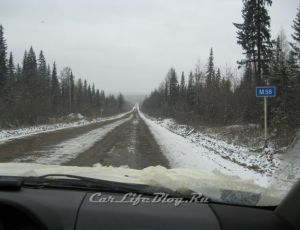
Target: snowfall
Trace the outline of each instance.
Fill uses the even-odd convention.
[[[300,133],[288,150],[287,154],[277,154],[271,155],[267,153],[263,154],[254,153],[248,148],[226,143],[225,141],[216,139],[183,125],[178,125],[175,121],[168,119],[155,119],[143,113],[136,107],[141,117],[146,123],[162,151],[171,164],[171,170],[158,166],[149,167],[142,170],[131,169],[125,166],[121,167],[107,167],[97,163],[92,167],[60,166],[65,160],[72,159],[101,139],[109,132],[118,126],[129,120],[132,116],[124,117],[130,112],[107,118],[109,120],[120,119],[101,128],[91,131],[84,135],[61,143],[55,147],[50,155],[39,154],[39,158],[33,160],[37,163],[0,163],[0,175],[38,176],[50,173],[64,173],[124,182],[139,183],[165,187],[175,190],[188,189],[215,197],[221,197],[221,192],[217,188],[257,193],[261,194],[263,198],[260,202],[261,205],[268,204],[276,205],[291,187],[300,177],[300,159],[299,155],[300,145]],[[0,141],[5,142],[16,138],[20,138],[44,132],[49,132],[61,129],[86,125],[92,122],[100,122],[105,119],[89,121],[83,120],[74,123],[45,126],[10,131],[6,130],[0,131]]]

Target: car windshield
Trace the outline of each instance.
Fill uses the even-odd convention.
[[[23,1],[1,0],[0,7],[0,176],[40,178],[46,174],[67,175],[69,179],[85,178],[151,186],[174,192],[187,191],[201,193],[216,201],[246,205],[277,206],[300,177],[300,10],[299,1],[246,0],[190,0],[186,1],[130,0],[119,1],[99,0],[86,1],[32,0]]]

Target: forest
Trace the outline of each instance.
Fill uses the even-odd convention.
[[[255,0],[243,0],[242,23],[232,23],[237,32],[237,43],[242,47],[244,59],[237,61],[238,68],[242,71],[242,76],[236,81],[234,74],[229,68],[222,72],[214,63],[214,49],[210,49],[208,60],[205,66],[197,65],[195,69],[188,74],[176,72],[173,67],[169,70],[165,79],[157,89],[147,96],[142,106],[143,111],[154,117],[172,118],[180,123],[194,125],[219,126],[238,124],[260,124],[263,128],[263,99],[255,97],[255,86],[276,86],[277,94],[276,98],[268,98],[268,124],[278,136],[289,137],[293,136],[300,123],[300,8],[291,26],[293,30],[292,41],[289,42],[283,30],[275,39],[271,35],[271,19],[269,15],[268,8],[272,6],[272,0],[259,1]]]
[[[122,112],[128,109],[128,104],[121,93],[116,97],[113,95],[106,95],[103,90],[96,89],[94,84],[88,82],[80,78],[76,80],[70,67],[65,67],[58,73],[55,61],[51,66],[46,61],[43,51],[41,51],[37,57],[33,48],[25,51],[22,64],[15,64],[12,52],[8,53],[8,49],[4,33],[4,28],[0,24],[0,128],[7,128],[24,126],[48,123],[50,121],[74,113],[83,115],[90,118],[102,116],[106,116]]]

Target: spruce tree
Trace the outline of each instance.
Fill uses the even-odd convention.
[[[281,134],[286,133],[290,130],[295,123],[295,117],[296,97],[294,77],[292,66],[289,66],[289,56],[283,48],[288,45],[283,33],[277,39],[271,66],[271,72],[270,83],[276,86],[277,90],[277,97],[270,101],[271,105],[271,114],[272,124]]]
[[[243,24],[235,23],[234,24],[237,29],[237,37],[238,41],[237,43],[241,45],[244,51],[245,57],[247,58],[237,62],[240,65],[252,64],[253,66],[256,78],[256,84],[261,84],[263,79],[262,80],[262,75],[267,72],[268,63],[270,62],[272,44],[271,40],[270,25],[270,18],[267,11],[266,6],[272,6],[272,0],[243,0],[244,5],[242,11]]]
[[[120,93],[118,96],[117,101],[118,99],[118,110],[121,112],[123,110],[124,106],[124,100],[125,102],[123,95]]]
[[[217,91],[219,89],[221,80],[222,76],[221,78],[221,72],[219,67],[217,70],[216,76],[215,74],[214,85],[214,87]]]
[[[40,51],[38,62],[38,68],[39,74],[40,74],[42,78],[47,79],[47,76],[48,74],[46,61],[44,56],[43,51]]]
[[[297,58],[299,64],[300,60],[300,8],[299,6],[298,11],[296,17],[293,21],[292,30],[293,28],[293,34],[291,35],[294,42],[291,42],[290,44],[293,50],[293,51]]]
[[[17,84],[15,67],[14,63],[13,56],[12,52],[10,52],[8,61],[7,74],[7,82],[5,88],[5,95],[3,95],[5,98],[5,106],[6,108],[5,113],[3,110],[3,114],[7,116],[6,117],[7,122],[12,122],[17,116],[17,100],[19,92],[17,91],[16,90],[16,82]]]
[[[189,77],[187,89],[187,102],[191,110],[192,109],[193,111],[195,103],[195,99],[194,82],[194,76],[192,72],[190,72]]]
[[[210,54],[207,66],[206,79],[206,87],[209,89],[213,88],[212,87],[213,80],[215,77],[214,59],[213,52],[213,48],[211,48],[210,53]]]
[[[52,71],[51,84],[51,95],[52,113],[54,116],[58,115],[59,111],[60,95],[60,87],[57,75],[56,63],[54,62]]]
[[[37,62],[35,53],[32,46],[31,46],[26,56],[26,52],[23,58],[27,60],[25,60],[23,61],[24,65],[23,68],[27,77],[33,77],[34,74],[35,76],[37,69]]]
[[[14,63],[13,56],[12,52],[10,52],[8,63],[8,75],[10,78],[14,78],[15,72],[16,71]]]
[[[46,117],[48,117],[51,112],[51,78],[50,67],[46,62],[45,55],[44,57],[43,51],[40,51],[39,57],[38,60],[38,76],[36,80],[38,84],[39,90],[38,94],[42,96],[40,96],[41,110],[41,116]]]
[[[24,76],[26,71],[27,65],[27,54],[28,56],[27,51],[26,49],[24,52],[22,64],[22,73]]]
[[[77,81],[76,88],[75,101],[78,114],[79,113],[83,114],[83,87],[82,80],[80,77]]]
[[[213,49],[211,48],[207,66],[206,76],[205,91],[205,96],[203,99],[203,103],[204,109],[203,113],[205,114],[205,119],[208,120],[214,119],[216,115],[216,105],[215,103],[213,91],[215,78],[215,71],[214,62]]]
[[[293,30],[292,39],[293,37],[294,42],[290,43],[292,48],[292,52],[290,53],[289,62],[290,67],[294,74],[295,91],[296,103],[296,117],[298,117],[297,123],[300,124],[300,8],[299,6],[298,11],[296,17],[293,22],[292,28]]]
[[[72,70],[71,73],[69,81],[70,81],[69,84],[70,90],[69,88],[70,92],[70,111],[72,112],[76,111],[74,109],[75,93],[74,77]]]
[[[180,84],[180,94],[183,99],[185,96],[185,87],[186,89],[185,81],[185,77],[184,72],[182,72]]]
[[[7,78],[7,48],[6,41],[4,37],[4,30],[2,25],[0,25],[0,97],[5,86]]]
[[[172,68],[171,68],[168,74],[169,78],[169,103],[170,111],[169,111],[171,115],[174,115],[176,112],[176,106],[179,94],[179,88],[177,76],[175,70]]]

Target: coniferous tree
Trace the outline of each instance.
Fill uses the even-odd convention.
[[[241,65],[252,64],[254,69],[255,78],[256,84],[261,84],[263,79],[262,80],[262,75],[267,73],[267,65],[270,61],[272,42],[271,43],[270,24],[270,18],[267,11],[266,6],[272,6],[272,0],[243,0],[244,6],[242,12],[243,24],[234,23],[235,27],[238,29],[237,34],[238,44],[242,45],[246,58],[238,62],[240,66]]]
[[[290,44],[292,48],[294,53],[296,56],[298,61],[300,61],[300,8],[298,8],[298,11],[296,17],[293,21],[292,30],[293,28],[293,34],[291,35],[294,42],[291,42]]]
[[[244,66],[244,72],[239,82],[234,81],[233,75],[230,70],[223,76],[220,70],[215,71],[213,50],[211,49],[206,70],[202,72],[199,64],[194,73],[190,74],[186,90],[186,99],[183,103],[180,96],[175,99],[172,92],[173,85],[172,74],[169,73],[164,83],[157,89],[152,92],[144,101],[141,109],[156,116],[161,116],[170,117],[182,122],[182,121],[194,124],[214,125],[219,124],[223,125],[232,123],[243,124],[253,123],[262,125],[263,117],[261,100],[255,97],[255,87],[259,84],[271,84],[276,86],[277,90],[277,97],[268,99],[269,109],[268,108],[269,126],[280,141],[288,144],[300,123],[300,26],[300,8],[293,26],[294,32],[293,36],[292,51],[288,49],[287,42],[284,33],[280,34],[276,41],[271,41],[270,28],[270,18],[267,11],[267,6],[271,6],[272,0],[243,0],[244,6],[242,13],[244,22],[241,24],[233,24],[237,27],[238,43],[243,47],[245,58],[238,63]],[[182,80],[179,86],[179,96],[181,94],[183,82]],[[184,113],[185,120],[182,119]],[[176,71],[172,69],[171,73]]]
[[[70,110],[71,112],[75,112],[74,108],[75,94],[74,76],[72,70],[71,72],[70,79],[69,79],[70,95]]]
[[[47,66],[46,62],[43,52],[44,51],[40,51],[38,62],[38,70],[41,77],[46,79],[48,74],[47,73]]]
[[[274,126],[276,126],[279,131],[283,133],[287,133],[292,127],[295,123],[296,94],[295,87],[294,76],[293,70],[289,68],[288,55],[283,47],[287,47],[287,41],[285,40],[285,36],[282,32],[277,38],[273,57],[271,67],[271,75],[270,80],[271,84],[277,86],[277,96],[270,102],[272,103],[271,108],[271,119]]]
[[[118,110],[121,111],[123,110],[125,101],[123,95],[120,93],[118,96],[118,100],[117,98],[118,102]]]
[[[186,88],[185,81],[185,77],[184,72],[182,72],[180,84],[180,95],[183,99],[185,96],[185,92]]]
[[[175,70],[172,68],[171,68],[168,74],[169,80],[169,102],[170,114],[172,114],[176,113],[177,99],[178,101],[179,92],[179,88],[177,76]]]
[[[207,66],[206,76],[205,91],[205,100],[203,103],[205,106],[205,119],[208,120],[214,119],[216,115],[216,106],[214,102],[213,95],[213,87],[215,76],[214,58],[213,53],[213,49],[211,48]]]
[[[13,55],[11,51],[10,53],[8,63],[8,77],[12,77],[12,79],[15,73],[15,69],[16,71],[14,62],[13,58]]]
[[[7,82],[7,48],[6,41],[4,37],[4,30],[2,25],[0,25],[0,125],[6,122],[6,117],[4,113],[2,112],[5,110],[6,104],[6,100],[7,98],[5,94],[5,90]]]
[[[189,77],[187,89],[187,101],[190,109],[193,110],[195,103],[195,98],[194,81],[194,76],[192,72],[190,72]]]
[[[23,68],[23,88],[22,92],[23,94],[22,98],[23,98],[22,108],[21,112],[22,116],[21,118],[23,122],[30,124],[35,124],[33,123],[38,122],[38,115],[40,110],[40,106],[42,102],[40,99],[41,98],[39,85],[40,87],[40,82],[38,77],[37,68],[37,62],[35,53],[32,47],[30,47],[29,51],[24,53]]]
[[[177,118],[181,120],[185,120],[186,116],[186,111],[187,113],[186,106],[187,108],[186,101],[186,88],[185,77],[184,72],[182,72],[181,77],[179,89],[179,96],[177,104],[178,107],[177,112]]]
[[[206,86],[209,90],[210,89],[212,88],[213,80],[215,77],[214,59],[213,54],[213,50],[211,47],[210,54],[207,66],[206,79]]]
[[[7,74],[7,81],[6,86],[5,95],[2,96],[6,98],[5,107],[9,108],[10,112],[5,114],[9,115],[6,117],[6,121],[10,123],[11,120],[17,118],[17,111],[18,113],[17,106],[17,99],[19,96],[19,91],[15,89],[17,89],[17,75],[15,66],[12,52],[10,52],[8,61]]]
[[[76,85],[75,90],[75,98],[76,112],[79,113],[83,114],[83,85],[82,80],[83,79],[79,78]]]
[[[4,88],[6,83],[7,77],[7,48],[6,41],[4,37],[4,30],[2,25],[0,25],[0,97],[2,92],[2,91]]]
[[[193,107],[194,114],[198,117],[195,119],[203,120],[203,116],[205,113],[205,109],[203,109],[205,103],[206,95],[204,98],[205,90],[205,86],[203,80],[204,79],[205,79],[203,71],[201,69],[200,64],[197,64],[196,69],[194,74],[194,78],[195,80],[193,88],[194,96],[194,109]]]
[[[61,75],[61,82],[58,78],[56,65],[54,62],[52,72],[50,67],[47,63],[43,51],[40,52],[37,60],[33,47],[25,51],[21,67],[18,63],[15,67],[12,53],[9,54],[9,58],[7,61],[7,48],[2,26],[0,26],[0,124],[0,128],[5,127],[46,123],[51,119],[55,119],[73,112],[80,113],[84,115],[93,117],[103,115],[109,115],[120,112],[120,102],[112,95],[106,97],[104,91],[96,90],[95,85],[88,83],[85,79],[84,86],[80,78],[75,85],[75,78],[70,68],[64,68]],[[125,109],[125,100],[122,95],[122,109]]]
[[[57,116],[59,114],[59,110],[60,106],[59,107],[60,99],[60,87],[57,75],[56,63],[54,62],[52,71],[51,82],[51,94],[52,114],[53,116]]]
[[[38,75],[36,81],[36,83],[38,83],[39,92],[38,93],[40,96],[40,109],[41,113],[39,115],[45,119],[51,112],[50,113],[51,97],[50,99],[51,91],[50,84],[51,82],[49,74],[50,69],[49,71],[43,52],[44,51],[40,51],[38,62],[37,71]]]
[[[290,53],[289,60],[290,66],[292,73],[294,76],[295,89],[296,105],[296,117],[298,117],[298,124],[300,124],[300,8],[299,6],[298,11],[296,17],[293,22],[292,29],[293,27],[293,32],[292,37],[294,41],[290,43],[292,47],[292,52]]]

